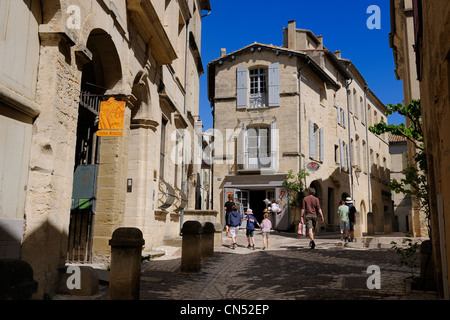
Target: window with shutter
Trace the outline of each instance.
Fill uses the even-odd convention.
[[[267,126],[261,126],[246,128],[244,125],[243,130],[242,141],[239,147],[240,147],[242,151],[238,151],[239,154],[243,154],[243,158],[241,162],[243,165],[239,168],[246,169],[259,169],[272,167],[273,155],[275,147],[275,135],[274,130],[270,129],[273,127],[271,124],[270,128]]]

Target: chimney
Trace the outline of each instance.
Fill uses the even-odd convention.
[[[290,49],[296,49],[296,21],[294,20],[290,20],[292,21],[288,21],[288,31],[287,36],[288,38],[287,43],[287,47]]]
[[[318,47],[318,49],[322,49],[324,48],[323,43],[323,36],[321,35],[317,35],[319,36],[316,36],[320,43]]]
[[[341,51],[340,50],[336,50],[334,53],[336,57],[336,58],[341,59]]]
[[[221,57],[225,56],[226,54],[226,48],[221,48]]]

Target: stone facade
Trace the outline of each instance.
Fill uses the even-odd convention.
[[[402,137],[396,136],[389,134],[389,149],[391,156],[391,167],[390,178],[399,181],[404,178],[403,170],[408,166],[408,152],[407,139]],[[393,194],[394,210],[394,223],[395,231],[404,232],[411,232],[412,221],[410,213],[412,205],[412,200],[410,195],[398,194],[394,192]]]
[[[420,91],[419,82],[417,76],[416,66],[414,62],[414,30],[413,5],[412,0],[393,0],[391,3],[391,23],[390,44],[393,51],[395,66],[395,75],[398,80],[402,80],[404,97],[403,104],[406,105],[410,104],[412,100],[420,99]],[[410,218],[411,224],[411,235],[424,237],[428,236],[426,218],[426,214],[420,208],[420,203],[413,198],[411,200]],[[407,142],[408,154],[408,166],[415,165],[414,156],[416,153],[416,149],[413,143],[409,141]],[[411,123],[409,119],[405,117],[405,121],[408,127]]]
[[[450,193],[447,181],[449,180],[448,170],[449,130],[448,122],[449,116],[448,108],[450,96],[450,50],[448,38],[450,21],[450,3],[434,1],[430,2],[417,0],[391,0],[391,29],[390,40],[393,50],[398,78],[402,80],[405,94],[405,103],[413,99],[420,99],[421,105],[424,138],[427,157],[430,210],[430,218],[432,249],[436,287],[444,298],[449,299],[449,277],[450,269],[448,261],[450,261],[449,249],[450,245],[449,208]],[[408,151],[414,153],[415,150],[410,147]]]
[[[413,1],[415,52],[415,61],[417,68],[417,73],[420,84],[420,92],[425,146],[429,171],[428,178],[430,193],[430,212],[434,262],[437,287],[445,298],[449,300],[450,274],[450,186],[448,182],[450,178],[449,162],[450,138],[450,129],[448,124],[450,119],[449,107],[450,103],[450,43],[447,38],[450,31],[450,3],[439,1],[430,2],[424,1]]]
[[[211,10],[209,0],[134,0],[120,1],[98,0],[33,0],[23,1],[5,0],[0,3],[0,137],[0,229],[0,258],[22,259],[31,265],[39,285],[35,298],[54,292],[59,280],[59,268],[68,259],[92,261],[107,261],[110,255],[109,241],[114,230],[123,226],[137,227],[142,231],[146,244],[144,250],[148,250],[178,236],[184,208],[194,208],[196,168],[188,163],[176,162],[171,155],[175,149],[181,154],[194,149],[193,140],[184,137],[194,137],[194,124],[198,120],[199,76],[204,72],[200,55],[202,12]],[[122,136],[96,136],[100,102],[110,98],[126,103]],[[93,188],[90,196],[74,199],[76,192],[88,194],[82,183],[91,181]],[[78,176],[77,168],[87,168],[85,175]],[[83,239],[82,243],[74,243],[78,236]],[[17,20],[29,22],[17,26]]]
[[[392,227],[392,209],[391,196],[387,186],[390,162],[387,136],[375,136],[367,130],[369,126],[385,118],[385,106],[368,87],[363,77],[349,59],[341,59],[340,52],[332,53],[324,47],[322,38],[314,35],[311,31],[296,28],[295,21],[290,21],[284,31],[284,45],[280,47],[255,43],[228,54],[222,49],[221,56],[208,64],[208,92],[214,116],[213,183],[213,209],[220,212],[219,222],[224,223],[223,208],[227,194],[232,194],[243,210],[251,207],[259,221],[266,206],[264,200],[277,201],[283,211],[272,216],[274,228],[282,230],[292,229],[299,222],[299,210],[288,209],[286,193],[282,185],[287,173],[292,170],[294,174],[305,168],[308,172],[306,186],[313,186],[317,191],[325,218],[324,230],[336,230],[339,223],[336,211],[341,198],[352,197],[358,210],[356,235],[367,232],[367,214],[373,211],[375,232],[391,231]]]

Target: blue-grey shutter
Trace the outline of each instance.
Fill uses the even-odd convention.
[[[341,108],[338,104],[337,113],[338,124],[341,124]]]
[[[324,131],[323,127],[321,127],[319,133],[319,147],[320,153],[319,157],[320,157],[319,159],[322,163],[324,160],[324,142],[323,144],[324,136]]]
[[[310,119],[309,121],[309,157],[314,159],[315,157],[315,145],[314,128],[314,124]]]
[[[280,104],[280,84],[279,67],[279,63],[274,63],[269,66],[268,79],[268,105],[271,106],[279,106]]]
[[[248,95],[247,78],[248,78],[247,74],[248,72],[246,68],[242,67],[238,67],[237,70],[237,108],[247,108],[248,102]]]
[[[345,169],[345,165],[344,152],[343,143],[342,139],[339,139],[340,158],[341,169]]]

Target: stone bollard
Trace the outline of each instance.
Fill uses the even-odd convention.
[[[214,247],[221,247],[222,245],[222,232],[223,228],[222,224],[218,223],[214,223],[215,232],[214,233]]]
[[[214,250],[214,238],[215,228],[213,223],[209,222],[205,222],[202,227],[201,244],[201,258],[210,258],[213,256]]]
[[[199,272],[201,268],[201,247],[202,225],[197,221],[187,221],[183,224],[182,233],[182,247],[181,268],[181,272]]]
[[[109,290],[109,300],[139,300],[140,279],[141,265],[142,247],[145,242],[141,231],[137,228],[119,228],[115,230],[109,243],[111,247],[111,258]]]

